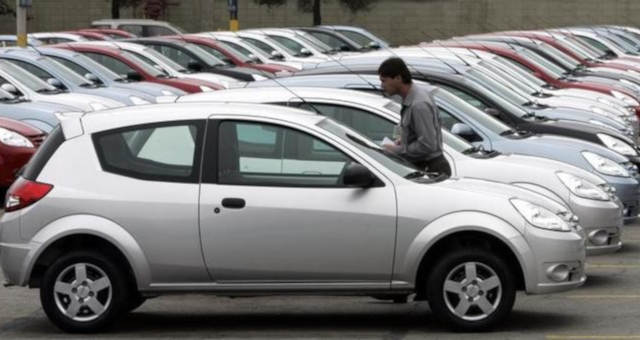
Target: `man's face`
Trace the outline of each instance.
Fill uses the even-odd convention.
[[[400,88],[402,84],[402,79],[400,76],[392,77],[387,77],[380,75],[380,78],[382,89],[388,96],[392,96],[400,93]]]

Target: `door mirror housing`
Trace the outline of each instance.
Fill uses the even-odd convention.
[[[360,164],[356,163],[351,163],[347,165],[343,175],[343,182],[346,186],[353,187],[368,188],[374,186],[380,182],[375,175],[367,168]]]
[[[97,76],[92,73],[86,73],[84,76],[84,78],[94,83],[99,83],[101,82]]]
[[[284,55],[277,51],[272,51],[271,54],[271,59],[274,60],[284,60]]]
[[[484,112],[488,114],[493,117],[498,118],[501,116],[501,112],[497,109],[493,108],[488,108],[484,109]]]
[[[127,80],[136,81],[141,81],[143,80],[142,76],[139,73],[134,71],[129,71],[126,76]]]
[[[47,78],[47,83],[52,86],[56,87],[58,89],[64,89],[65,87],[60,80],[59,80],[55,78],[49,78],[48,80]]]
[[[192,71],[197,72],[198,72],[202,71],[203,67],[200,63],[195,61],[192,61],[187,64],[187,68]]]
[[[368,43],[367,47],[371,48],[372,49],[379,49],[381,48],[380,44],[374,41],[372,41]]]
[[[301,48],[303,49],[300,49],[300,54],[304,56],[311,56],[312,54],[312,53],[309,49],[305,48]]]
[[[467,125],[463,123],[457,123],[452,126],[451,131],[454,134],[460,136],[471,136],[475,135],[475,132]]]
[[[19,92],[17,88],[12,84],[8,83],[5,83],[0,86],[2,89],[3,90],[13,95],[19,95]]]

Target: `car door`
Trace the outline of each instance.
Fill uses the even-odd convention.
[[[219,283],[312,283],[337,288],[342,286],[385,288],[390,286],[396,227],[396,198],[392,184],[379,175],[384,184],[366,189],[347,187],[341,184],[341,175],[346,165],[356,161],[326,141],[297,128],[256,120],[210,121],[200,200],[200,224],[204,258],[213,280]]]

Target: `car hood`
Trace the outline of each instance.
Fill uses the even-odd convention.
[[[29,125],[16,120],[0,117],[0,127],[16,132],[22,135],[27,137],[31,137],[43,134],[43,131]]]
[[[103,97],[85,94],[75,93],[58,93],[60,94],[44,95],[37,98],[38,101],[43,101],[51,103],[55,103],[73,107],[77,110],[88,112],[95,111],[104,108],[116,108],[125,106],[125,105],[116,101]]]
[[[138,91],[143,92],[155,97],[172,95],[179,96],[187,94],[186,92],[177,88],[161,84],[144,81],[138,82],[125,83],[115,82],[111,87],[124,89],[129,90],[129,89]],[[167,93],[171,91],[171,94]]]
[[[617,131],[625,128],[625,126],[601,114],[586,110],[568,107],[555,107],[551,108],[536,110],[536,114],[539,115],[554,119],[575,121],[582,122],[587,122],[590,120],[597,120],[609,126]]]

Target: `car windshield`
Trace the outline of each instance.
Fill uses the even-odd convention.
[[[494,62],[490,60],[485,60],[479,64],[480,68],[485,69],[490,72],[498,76],[497,80],[500,81],[508,87],[516,87],[523,95],[532,94],[539,91],[538,90],[539,87],[531,84],[517,75],[504,70],[501,66]]]
[[[179,72],[184,72],[188,71],[179,64],[175,62],[161,53],[152,48],[146,47],[143,50],[144,53],[148,55],[148,58],[152,58],[161,62],[163,66],[168,67]]]
[[[287,37],[275,35],[269,35],[271,38],[287,48],[287,49],[291,51],[294,56],[303,56],[302,51],[304,49],[306,49],[306,47],[293,39]]]
[[[575,54],[582,59],[596,59],[598,56],[591,53],[581,46],[577,46],[576,44],[565,37],[561,37],[555,40],[557,44],[559,44],[570,51]]]
[[[185,43],[181,45],[193,54],[207,65],[211,67],[221,66],[225,65],[225,62],[215,57],[197,45],[188,43]]]
[[[33,91],[40,93],[59,93],[59,90],[53,86],[48,84],[37,77],[17,66],[3,60],[0,60],[0,68],[1,68],[19,81],[23,85],[27,87]]]
[[[77,64],[82,67],[86,67],[90,72],[95,73],[99,73],[105,77],[112,80],[116,80],[122,78],[118,74],[112,71],[101,64],[86,56],[81,54],[75,54],[72,58],[72,62]],[[83,73],[79,75],[84,76]]]
[[[529,69],[518,63],[509,59],[498,56],[499,57],[494,58],[493,60],[504,69],[518,76],[529,83],[529,84],[537,89],[547,84],[544,81],[534,76]]]
[[[335,50],[307,32],[296,32],[298,37],[302,40],[316,49],[323,53],[329,53]]]
[[[348,30],[341,30],[339,29],[335,31],[337,31],[352,40],[353,40],[362,46],[369,46],[370,43],[374,42],[374,41],[365,35],[354,31]]]
[[[484,72],[480,69],[476,69],[474,68],[466,73],[467,76],[473,79],[481,84],[486,88],[491,89],[498,94],[512,103],[517,105],[521,105],[525,103],[529,102],[529,98],[525,97],[522,93],[518,93],[513,87],[508,87],[490,75],[489,72]]]
[[[194,43],[195,44],[203,50],[213,56],[222,61],[226,65],[231,65],[233,64],[233,60],[228,57],[217,49],[206,44]]]
[[[567,42],[584,51],[589,54],[589,55],[592,59],[596,59],[600,58],[604,56],[604,52],[603,51],[592,46],[577,38],[573,36],[565,36],[564,38]]]
[[[235,55],[238,55],[239,58],[245,62],[252,62],[251,55],[252,55],[266,59],[270,58],[262,50],[256,49],[252,51],[238,44],[219,40],[216,42]]]
[[[550,45],[545,43],[542,43],[538,45],[540,49],[549,55],[555,60],[569,70],[577,69],[580,65],[580,63],[576,61],[566,54],[565,53]]]
[[[554,78],[558,79],[563,77],[564,71],[563,69],[542,57],[538,54],[530,50],[525,49],[521,49],[518,53],[528,59],[539,68],[548,73]]]
[[[62,75],[66,81],[68,81],[77,86],[85,87],[94,85],[94,83],[79,75],[69,68],[54,59],[50,58],[43,57],[38,60],[41,64],[55,70]]]
[[[434,98],[445,106],[454,108],[454,111],[463,114],[479,124],[487,128],[491,131],[499,135],[512,130],[511,128],[495,118],[473,106],[457,96],[441,88],[433,91]]]
[[[607,34],[603,36],[601,36],[624,51],[625,53],[636,56],[640,54],[637,53],[638,49],[632,45],[621,39],[617,36],[612,34]]]
[[[154,77],[165,77],[166,75],[165,73],[157,69],[151,64],[150,64],[146,61],[145,61],[134,54],[127,51],[121,51],[122,55],[126,56],[125,57],[133,62],[141,68],[147,73],[151,74]]]
[[[419,171],[412,164],[401,158],[388,153],[374,142],[354,131],[327,118],[325,118],[318,123],[317,126],[329,132],[342,140],[355,147],[388,169],[400,176],[405,177]]]

